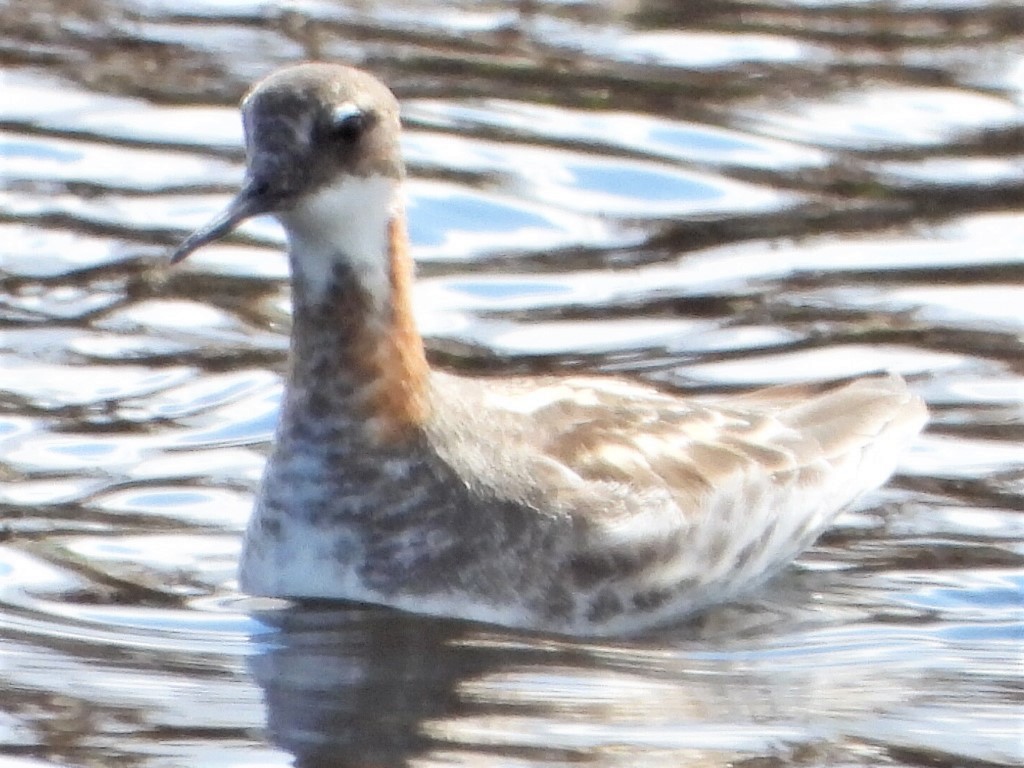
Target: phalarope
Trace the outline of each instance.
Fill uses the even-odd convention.
[[[857,496],[886,482],[902,452],[926,422],[926,408],[898,376],[871,376],[823,393],[799,387],[711,401],[692,401],[645,385],[611,377],[473,378],[429,369],[410,305],[412,274],[401,195],[404,175],[398,105],[392,93],[372,75],[346,66],[314,63],[288,67],[259,82],[242,102],[248,167],[242,189],[221,215],[185,240],[171,258],[176,262],[256,214],[274,214],[287,234],[293,301],[290,362],[277,433],[244,541],[239,584],[246,593],[271,597],[349,599],[413,611],[571,634],[608,634],[634,631],[729,599],[791,562]]]

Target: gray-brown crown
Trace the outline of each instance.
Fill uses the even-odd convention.
[[[249,179],[271,185],[284,204],[291,197],[314,191],[344,173],[362,176],[379,175],[400,178],[404,171],[399,148],[399,108],[396,99],[387,87],[370,74],[344,65],[320,63],[308,63],[280,70],[255,85],[243,101]]]

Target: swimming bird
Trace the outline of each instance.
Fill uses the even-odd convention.
[[[282,224],[287,237],[293,309],[289,362],[278,427],[245,537],[239,572],[240,589],[249,594],[285,598],[354,600],[423,613],[580,636],[631,633],[728,600],[772,575],[810,545],[835,516],[861,494],[884,483],[926,420],[926,408],[897,375],[870,376],[823,392],[800,386],[711,399],[691,399],[636,381],[606,376],[462,376],[429,368],[410,304],[413,271],[402,201],[403,178],[398,102],[384,84],[364,71],[338,64],[308,63],[283,68],[255,85],[242,102],[248,168],[240,191],[222,214],[186,239],[171,257],[175,263],[252,216],[271,213]]]

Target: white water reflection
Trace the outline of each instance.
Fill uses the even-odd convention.
[[[586,141],[596,147],[604,146],[639,152],[648,157],[661,157],[673,160],[768,169],[790,169],[823,166],[828,158],[822,150],[704,124],[612,111],[590,112],[543,105],[489,99],[471,103],[413,100],[402,107],[403,117],[414,125],[459,130],[477,130],[488,127],[526,137],[574,142]],[[418,131],[407,135],[403,145],[407,157],[416,163],[430,162],[437,152],[439,142],[447,141],[460,148],[443,159],[444,165],[461,167],[460,159],[474,150],[475,144],[450,137]]]
[[[814,60],[824,60],[827,56],[826,49],[790,38],[761,34],[660,31],[617,36],[607,52],[611,57],[627,61],[651,62],[663,65],[691,69],[707,69],[727,67],[750,62],[811,64]]]
[[[828,101],[788,104],[784,111],[760,110],[747,113],[745,121],[772,136],[823,146],[861,149],[927,146],[951,141],[975,131],[1010,126],[1019,123],[1024,112],[1009,100],[999,96],[957,89],[916,87],[863,89],[837,96]]]
[[[4,181],[0,194],[0,761],[6,766],[176,766],[513,765],[888,766],[1016,764],[1024,577],[1021,328],[1021,164],[1013,139],[1024,119],[1015,3],[821,2],[702,5],[701,14],[670,4],[327,2],[64,0],[0,6],[7,40],[0,90]],[[415,294],[430,353],[441,365],[494,372],[615,371],[702,393],[892,369],[906,373],[932,408],[932,429],[905,458],[895,481],[851,510],[792,568],[743,601],[645,636],[597,643],[427,619],[359,606],[290,606],[239,596],[233,566],[276,419],[287,352],[288,294],[281,228],[264,217],[171,270],[165,260],[173,241],[223,207],[243,173],[237,100],[251,80],[288,61],[319,56],[363,63],[395,86],[404,105],[412,235],[422,277]]]
[[[17,138],[0,130],[0,152],[4,157],[4,172],[24,183],[39,183],[61,184],[88,183],[112,190],[158,192],[170,189],[205,184],[228,184],[237,182],[238,176],[233,164],[180,152],[159,151],[107,146],[89,142],[37,137]]]

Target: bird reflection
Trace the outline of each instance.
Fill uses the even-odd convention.
[[[599,764],[611,751],[628,761],[612,765],[667,764],[689,768],[720,768],[748,761],[795,766],[823,765],[822,749],[830,750],[882,714],[901,710],[903,692],[923,671],[916,665],[906,666],[899,652],[909,628],[895,626],[892,638],[864,632],[871,619],[859,604],[864,591],[851,591],[848,604],[836,588],[827,610],[809,607],[802,580],[781,578],[756,602],[726,606],[693,620],[643,636],[596,642],[414,615],[378,607],[331,604],[306,605],[255,614],[271,631],[260,636],[261,648],[249,661],[252,676],[264,693],[268,741],[290,755],[296,768],[394,767],[440,763],[481,766]],[[850,651],[866,655],[869,664],[850,664]],[[938,686],[940,674],[927,679]]]
[[[313,605],[258,614],[259,619],[277,630],[265,651],[251,658],[251,674],[264,691],[269,741],[293,754],[297,768],[343,768],[347,766],[400,766],[436,745],[424,734],[423,723],[456,714],[458,681],[477,676],[501,662],[492,651],[468,652],[457,641],[473,629],[467,623],[413,616],[378,608],[355,609]]]

